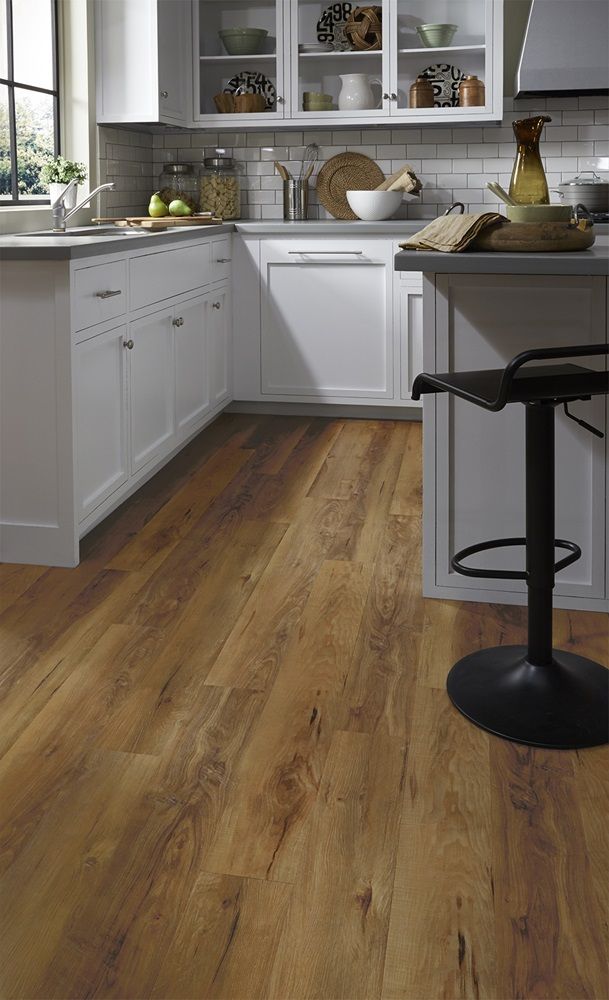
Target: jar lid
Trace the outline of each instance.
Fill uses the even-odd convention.
[[[478,77],[475,75],[466,75],[465,78],[466,81],[478,81]]]
[[[163,173],[167,173],[176,175],[183,174],[189,174],[193,172],[193,168],[191,164],[177,163],[169,163],[164,165],[163,169]]]
[[[209,167],[216,168],[221,167],[228,168],[234,166],[234,158],[228,156],[224,157],[218,156],[213,157],[205,157],[203,161],[205,167]]]

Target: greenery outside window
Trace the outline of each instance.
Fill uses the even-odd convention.
[[[49,204],[48,190],[39,177],[43,163],[59,152],[57,9],[56,0],[0,0],[0,205]]]

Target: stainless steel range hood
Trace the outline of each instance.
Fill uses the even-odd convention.
[[[609,5],[606,0],[533,0],[516,77],[515,96],[538,95],[558,96],[609,92]]]

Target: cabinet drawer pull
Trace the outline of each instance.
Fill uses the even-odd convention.
[[[122,294],[122,290],[103,290],[105,291],[96,292],[95,296],[103,300],[113,297],[118,296]]]
[[[167,99],[169,95],[168,91],[164,90],[163,89],[160,93],[161,98],[166,99]]]
[[[364,251],[345,251],[315,250],[300,250],[296,251],[287,251],[291,255],[296,255],[317,256],[321,255],[346,256],[359,256],[364,254]]]
[[[123,342],[124,349],[125,348],[129,350],[132,350],[134,346],[134,341],[131,339],[128,340]]]
[[[180,327],[183,325],[184,321],[182,317],[176,317],[172,322],[175,327]]]
[[[213,309],[217,309],[217,310],[221,309],[221,303],[219,302],[220,301],[212,303],[212,305]]]
[[[229,263],[233,260],[230,258],[220,258],[215,262],[221,264]]]

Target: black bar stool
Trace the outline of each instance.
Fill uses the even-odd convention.
[[[412,399],[418,399],[425,393],[449,392],[489,411],[502,410],[507,403],[520,402],[526,406],[526,538],[497,539],[473,545],[455,554],[451,562],[453,570],[466,576],[526,580],[528,589],[528,646],[501,646],[470,653],[453,666],[447,678],[447,693],[458,710],[478,726],[498,736],[527,745],[560,749],[580,748],[609,743],[609,670],[588,658],[552,648],[552,595],[555,573],[581,558],[581,548],[572,542],[555,538],[555,407],[562,404],[566,414],[595,435],[603,437],[603,433],[569,413],[568,403],[609,393],[609,373],[571,364],[524,366],[531,361],[609,355],[609,345],[586,345],[577,347],[530,350],[515,356],[504,369],[418,375],[413,384]],[[481,551],[526,544],[526,571],[516,572],[471,568],[463,560]],[[555,546],[568,553],[555,564]]]

